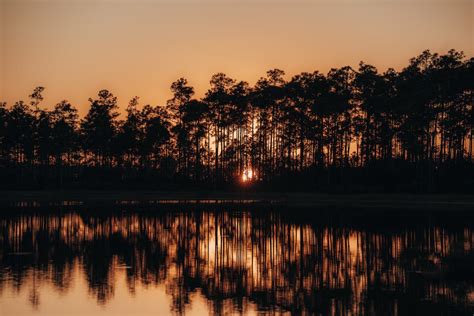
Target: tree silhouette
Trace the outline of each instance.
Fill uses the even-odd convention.
[[[209,111],[210,121],[213,126],[214,146],[215,144],[214,155],[214,177],[217,183],[226,176],[221,172],[226,169],[225,167],[223,159],[226,152],[226,146],[228,139],[229,133],[228,129],[230,125],[229,118],[229,107],[232,96],[231,95],[231,89],[235,81],[222,73],[219,73],[212,76],[210,83],[211,87],[206,94],[204,102],[208,103],[209,107]]]
[[[167,106],[170,113],[172,113],[172,118],[174,125],[172,131],[175,137],[176,141],[178,169],[178,173],[182,173],[185,177],[189,176],[190,145],[189,142],[188,130],[186,123],[183,119],[187,107],[194,93],[194,88],[190,87],[186,79],[181,78],[171,84],[171,90],[173,94],[173,98],[168,101]]]
[[[59,186],[62,186],[64,173],[63,166],[65,165],[72,165],[79,146],[78,123],[79,125],[77,110],[68,101],[64,100],[55,105],[54,109],[51,113],[52,135],[51,143],[52,147],[52,154],[54,155],[57,168]]]
[[[405,191],[472,191],[474,132],[474,58],[467,59],[462,52],[451,50],[442,55],[426,50],[409,61],[408,65],[399,71],[392,69],[380,72],[372,65],[361,62],[357,70],[350,67],[333,68],[326,75],[316,71],[297,74],[287,80],[283,70],[271,69],[251,87],[247,82],[234,80],[222,72],[212,76],[209,89],[201,100],[195,97],[194,88],[182,77],[171,84],[172,97],[165,106],[140,106],[138,97],[132,98],[125,110],[123,119],[119,119],[117,98],[107,90],[100,90],[96,99],[89,99],[90,109],[80,122],[76,109],[66,101],[61,101],[51,110],[41,109],[44,87],[36,87],[30,96],[30,102],[18,101],[10,107],[0,102],[0,172],[5,177],[13,177],[16,187],[77,186],[86,186],[91,181],[100,187],[129,185],[168,188],[200,186],[206,188],[236,187],[246,173],[252,172],[252,182],[255,188],[332,191],[365,191],[370,190]]]
[[[107,90],[101,90],[98,94],[98,99],[89,99],[91,106],[89,111],[85,117],[81,122],[81,131],[86,158],[89,152],[93,154],[93,164],[96,166],[103,166],[112,164],[111,158],[113,142],[117,132],[116,119],[119,114],[116,112],[117,108],[117,99]]]
[[[172,149],[170,142],[171,137],[170,130],[171,124],[169,120],[168,113],[162,107],[153,107],[147,104],[141,112],[141,119],[143,123],[143,142],[140,148],[141,154],[141,166],[143,167],[157,169],[161,163],[166,163],[166,159],[168,165],[174,166],[174,162],[171,155]]]

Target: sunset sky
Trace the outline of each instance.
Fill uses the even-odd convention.
[[[211,74],[224,71],[230,77],[247,81],[252,84],[269,69],[277,67],[285,70],[289,78],[297,72],[319,70],[326,73],[331,67],[350,65],[356,68],[360,60],[373,64],[383,71],[388,67],[399,69],[412,57],[427,49],[442,53],[451,48],[462,50],[471,58],[474,54],[474,0],[200,0],[0,0],[0,101],[6,101],[10,104],[19,99],[26,99],[36,85],[46,86],[44,106],[51,107],[61,99],[68,99],[84,114],[88,106],[87,99],[96,95],[98,90],[106,88],[118,96],[120,108],[124,108],[130,98],[138,94],[141,104],[163,104],[170,96],[169,84],[180,77],[185,77],[196,88],[197,96],[202,96],[207,89]]]

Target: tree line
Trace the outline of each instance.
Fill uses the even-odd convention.
[[[330,190],[343,191],[403,191],[472,190],[470,184],[474,184],[473,151],[474,103],[474,58],[467,58],[462,52],[451,50],[443,55],[426,51],[415,57],[400,71],[389,69],[382,73],[372,65],[361,62],[357,70],[348,66],[331,69],[326,75],[317,71],[300,73],[286,81],[284,70],[271,69],[252,86],[219,72],[211,77],[209,89],[203,98],[196,98],[194,88],[182,77],[171,84],[172,97],[164,106],[139,105],[139,97],[131,98],[125,110],[125,117],[119,116],[117,99],[109,90],[101,90],[96,97],[89,99],[89,109],[85,117],[79,118],[77,109],[65,99],[49,109],[42,107],[44,87],[35,88],[28,101],[19,101],[10,106],[0,103],[0,173],[3,177],[2,186],[18,188],[140,186],[178,189],[183,187],[232,188],[242,185],[274,189]]]

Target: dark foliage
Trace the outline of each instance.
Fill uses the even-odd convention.
[[[467,59],[462,52],[451,50],[445,56],[426,51],[409,61],[409,65],[399,72],[392,69],[380,74],[375,67],[361,62],[357,71],[349,67],[331,69],[326,76],[318,72],[298,74],[286,82],[282,69],[271,70],[252,87],[220,73],[211,78],[209,90],[201,101],[194,98],[194,90],[183,77],[170,85],[173,96],[164,107],[146,105],[140,110],[138,97],[133,98],[127,106],[125,120],[119,120],[117,100],[108,90],[101,90],[96,99],[89,99],[91,109],[83,119],[79,120],[76,109],[66,101],[61,101],[51,111],[40,108],[44,88],[38,86],[30,96],[30,104],[20,101],[9,107],[4,103],[0,103],[0,171],[2,188],[155,188],[172,190],[183,188],[214,188],[230,189],[242,187],[266,190],[294,190],[352,192],[380,191],[435,192],[441,191],[472,192],[474,187],[473,143],[474,111],[474,58]],[[244,176],[250,181],[242,182]]]

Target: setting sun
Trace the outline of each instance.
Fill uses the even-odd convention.
[[[242,175],[242,180],[243,182],[247,182],[252,181],[255,176],[255,175],[252,170],[253,169],[245,169]]]

